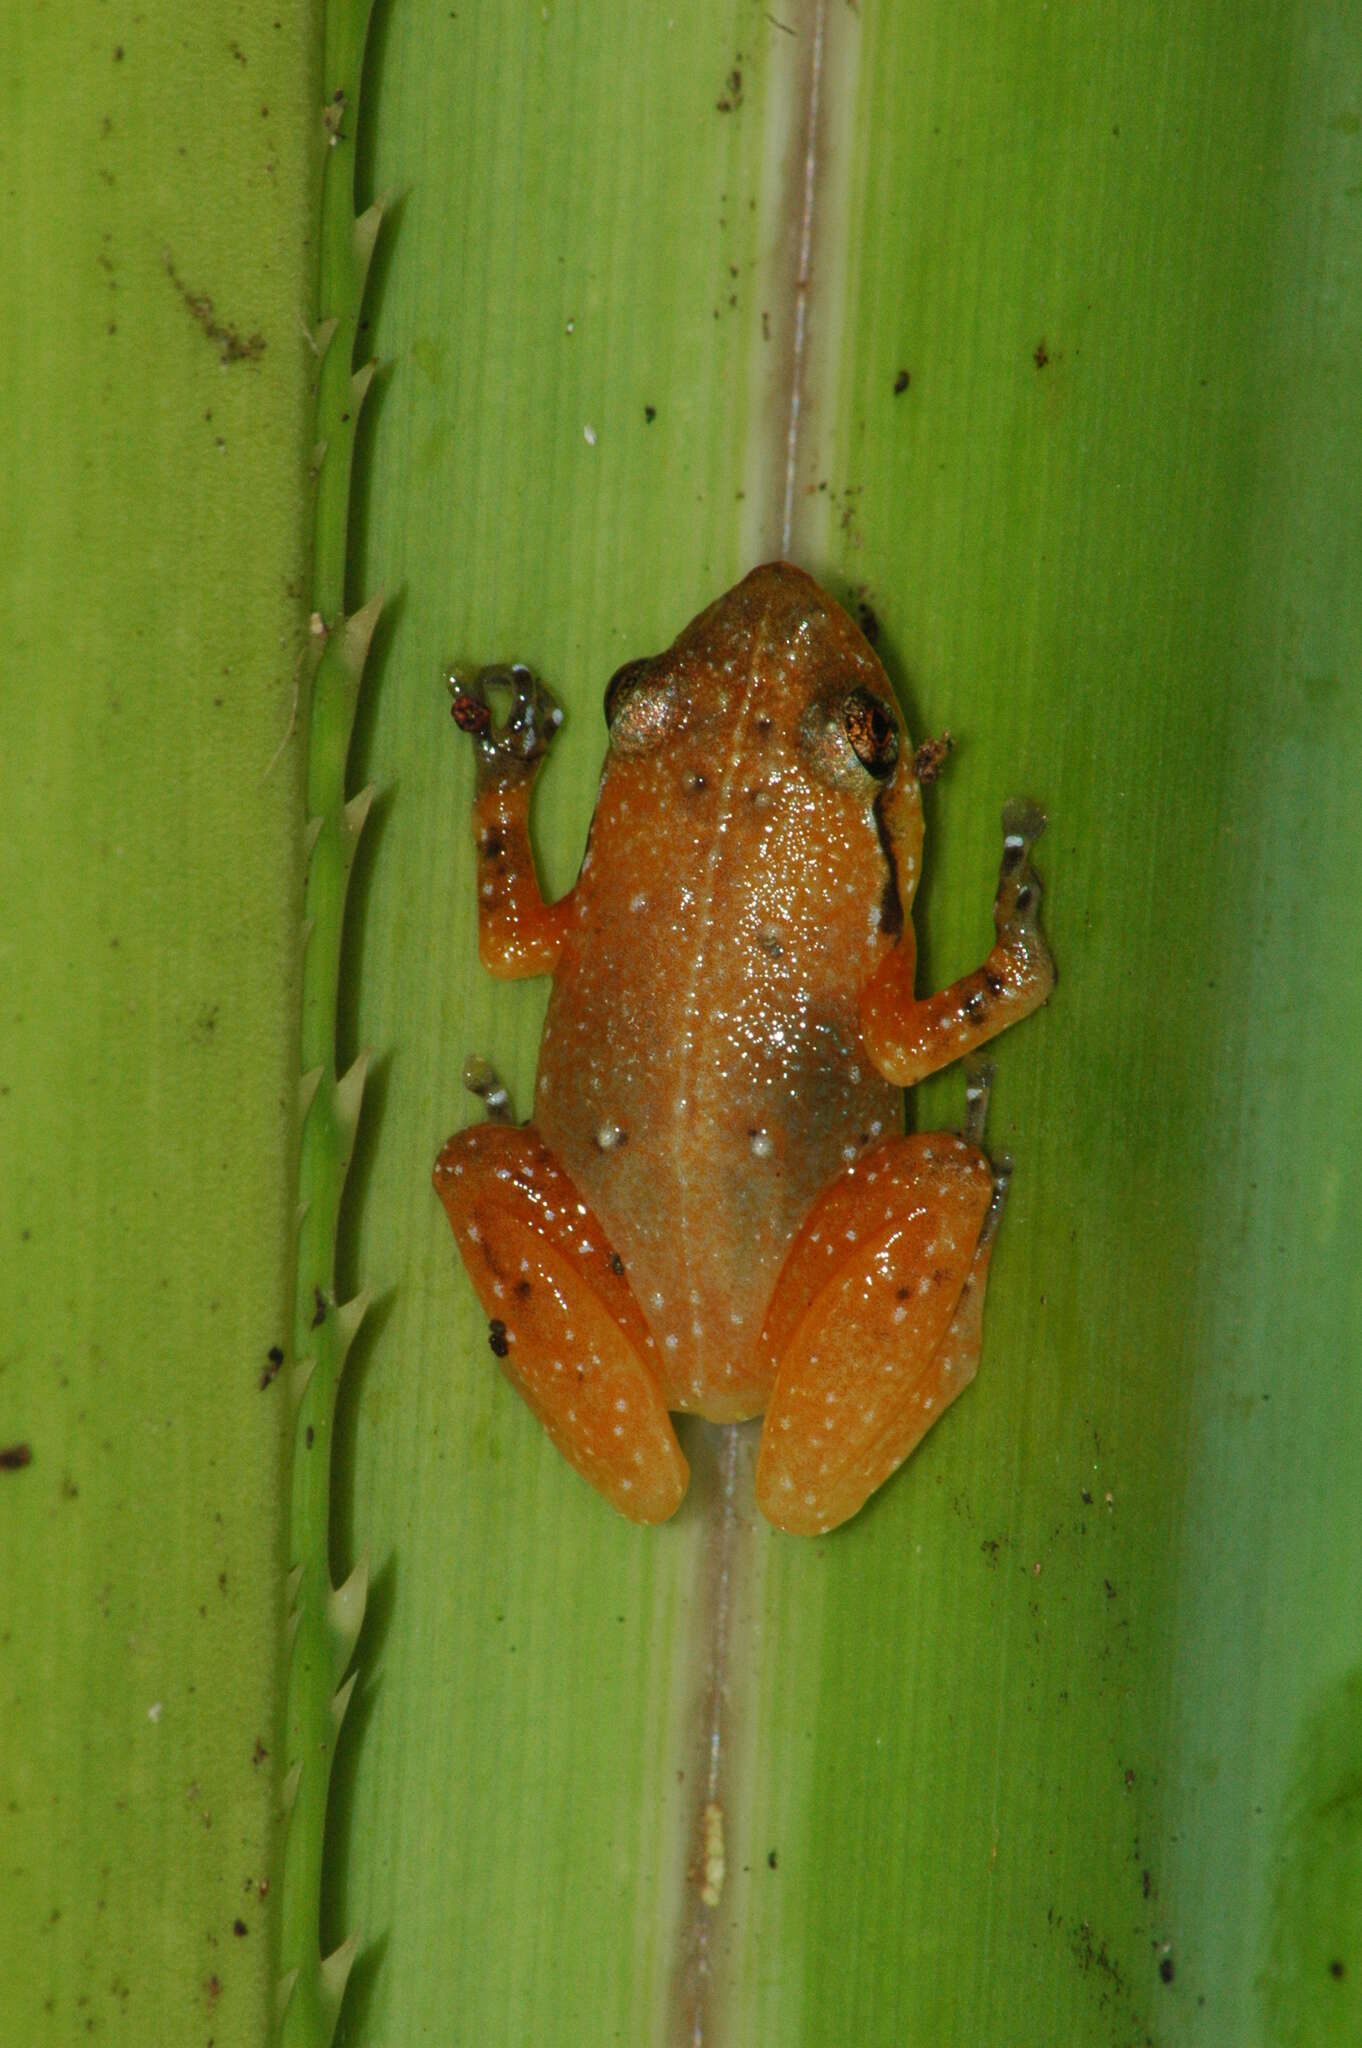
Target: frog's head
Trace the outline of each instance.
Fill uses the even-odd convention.
[[[646,755],[672,741],[685,751],[747,748],[798,758],[814,781],[873,797],[894,777],[901,758],[912,759],[903,722],[888,678],[859,626],[806,572],[782,560],[759,567],[691,622],[665,654],[624,664],[612,677],[604,699],[614,755]]]
[[[753,858],[801,861],[853,891],[865,885],[861,864],[878,873],[894,845],[901,887],[883,929],[897,929],[912,897],[921,836],[920,798],[912,748],[888,677],[860,627],[808,574],[791,564],[777,561],[758,568],[690,623],[666,652],[617,669],[606,691],[605,710],[611,741],[604,785],[626,813],[649,817],[661,837],[684,812],[687,834],[703,845],[714,831],[728,834],[730,849],[751,835]]]

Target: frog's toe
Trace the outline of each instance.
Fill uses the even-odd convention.
[[[1010,854],[1016,866],[1044,832],[1047,824],[1047,816],[1042,806],[1031,798],[1017,797],[1010,800],[1004,805],[1002,817],[1006,861]]]
[[[518,663],[485,669],[480,678],[485,691],[505,692],[507,701],[504,723],[492,725],[491,741],[500,754],[525,765],[541,759],[563,719],[563,713],[551,691],[528,666]]]
[[[445,673],[455,722],[474,739],[484,760],[490,765],[498,763],[529,767],[542,758],[563,719],[563,712],[549,688],[523,663],[489,665],[473,672],[453,668]],[[497,705],[504,705],[504,715],[499,715]]]
[[[1002,812],[1004,842],[995,907],[995,926],[1000,934],[1038,930],[1043,896],[1041,879],[1031,860],[1032,849],[1046,827],[1046,815],[1039,805],[1028,799],[1010,800]]]

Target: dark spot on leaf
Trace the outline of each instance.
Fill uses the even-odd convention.
[[[168,251],[163,254],[164,268],[187,311],[209,341],[217,348],[221,364],[228,365],[242,361],[258,362],[266,350],[266,338],[258,332],[247,335],[218,317],[212,298],[206,293],[193,291],[179,273],[172,257]]]
[[[1175,1974],[1174,1961],[1172,1955],[1164,1955],[1159,1964],[1159,1975],[1162,1982],[1166,1984],[1173,1982]]]
[[[28,1466],[32,1460],[31,1446],[24,1441],[0,1449],[0,1471],[16,1471]]]
[[[507,1355],[509,1348],[506,1325],[501,1319],[490,1319],[488,1337],[489,1347],[495,1356],[502,1359]]]
[[[273,1345],[268,1349],[266,1362],[261,1372],[259,1383],[260,1390],[266,1389],[277,1376],[284,1362],[284,1350],[278,1345]]]
[[[327,1306],[325,1298],[320,1288],[314,1286],[314,1311],[311,1323],[312,1328],[318,1328],[324,1323],[327,1311]]]
[[[741,106],[743,97],[743,81],[741,69],[734,67],[727,76],[724,93],[716,103],[717,110],[723,113],[734,111]]]
[[[900,368],[895,377],[893,387],[894,396],[901,395],[908,390],[911,382],[911,376],[908,368]]]

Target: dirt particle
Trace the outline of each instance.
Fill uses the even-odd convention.
[[[1042,371],[1049,363],[1051,359],[1044,338],[1042,337],[1033,352],[1033,361],[1037,371]]]
[[[895,396],[903,395],[910,387],[911,381],[911,372],[905,367],[901,367],[896,374],[893,385],[893,392]]]
[[[205,336],[218,349],[220,361],[226,366],[239,361],[258,362],[266,350],[266,338],[258,332],[247,335],[234,325],[219,319],[212,297],[206,293],[193,290],[182,277],[170,252],[163,252],[164,268],[187,310]]]
[[[27,1467],[32,1461],[32,1448],[27,1442],[21,1442],[0,1448],[0,1471],[16,1471]]]
[[[735,111],[743,104],[743,77],[741,69],[735,65],[728,74],[722,96],[716,102],[716,109],[723,114]]]
[[[1175,1973],[1175,1967],[1173,1958],[1171,1954],[1166,1954],[1161,1959],[1159,1965],[1159,1974],[1161,1981],[1165,1984],[1170,1984],[1174,1981]]]
[[[500,1318],[494,1318],[489,1321],[488,1332],[489,1347],[496,1357],[503,1358],[508,1354],[509,1346],[506,1324]]]
[[[953,735],[946,729],[940,736],[926,740],[917,748],[914,758],[915,771],[921,783],[928,784],[938,779],[954,747]]]

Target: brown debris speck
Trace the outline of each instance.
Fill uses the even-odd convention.
[[[246,336],[237,328],[219,319],[212,298],[206,293],[194,291],[183,279],[170,252],[163,253],[164,268],[187,310],[206,336],[218,349],[221,362],[226,365],[241,361],[258,362],[266,350],[266,338],[258,332]]]
[[[953,737],[949,730],[944,730],[940,736],[926,740],[917,748],[914,759],[918,780],[924,784],[933,782],[939,777],[954,747]]]

